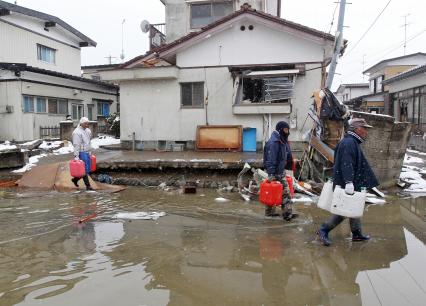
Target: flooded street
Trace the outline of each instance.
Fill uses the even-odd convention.
[[[118,194],[84,193],[67,194],[54,192],[43,193],[26,190],[0,190],[0,305],[423,305],[426,298],[426,224],[426,198],[406,199],[388,197],[388,204],[368,207],[363,219],[364,231],[373,237],[368,243],[351,243],[347,221],[330,234],[334,244],[328,249],[316,241],[314,231],[329,214],[310,203],[297,203],[295,207],[301,217],[292,223],[285,223],[281,220],[265,219],[263,207],[258,202],[243,202],[236,193],[220,194],[216,191],[199,189],[197,194],[187,195],[154,189],[130,188]],[[146,212],[165,212],[166,216],[153,220],[124,220],[115,218],[117,213]],[[88,216],[96,217],[83,223],[77,222]],[[219,196],[229,200],[216,201]]]

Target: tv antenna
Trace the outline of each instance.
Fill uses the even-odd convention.
[[[114,57],[110,55],[104,58],[108,59],[109,66],[110,65],[112,64],[112,59],[116,59],[116,57]]]
[[[408,27],[409,23],[407,23],[407,17],[411,14],[407,14],[401,17],[405,18],[404,19],[404,24],[402,25],[404,28],[404,55],[406,55],[406,51],[407,35],[407,25]]]

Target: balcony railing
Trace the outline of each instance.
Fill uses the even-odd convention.
[[[166,43],[166,37],[165,33],[166,29],[165,27],[165,23],[160,23],[162,24],[150,24],[149,36],[150,44],[150,50],[157,48],[161,46]]]

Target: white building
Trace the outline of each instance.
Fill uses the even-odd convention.
[[[341,102],[346,103],[354,99],[359,97],[370,93],[369,84],[370,83],[352,83],[350,84],[343,84],[339,85],[338,89],[336,90],[335,95]]]
[[[198,125],[238,125],[257,129],[256,140],[259,148],[279,120],[287,120],[291,126],[291,140],[300,142],[304,131],[311,127],[304,123],[310,106],[312,93],[324,84],[325,70],[332,56],[334,36],[278,17],[280,1],[205,1],[165,0],[166,18],[166,43],[141,56],[135,58],[115,69],[99,72],[102,79],[120,83],[121,125],[121,143],[130,143],[133,134],[138,144],[142,143],[145,149],[156,147],[158,141],[176,141],[186,143],[188,148],[193,147]],[[246,4],[240,7],[243,2],[248,2],[254,6]]]
[[[82,115],[87,116],[92,120],[102,120],[111,112],[116,111],[118,98],[118,87],[102,82],[81,78],[81,47],[96,46],[95,42],[57,17],[46,14],[6,2],[0,0],[0,35],[1,39],[0,50],[0,141],[8,140],[23,141],[30,140],[42,137],[42,128],[47,127],[58,127],[60,121],[65,120],[67,114],[72,115],[73,119],[78,120]]]

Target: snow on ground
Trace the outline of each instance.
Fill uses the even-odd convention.
[[[103,135],[93,139],[91,141],[91,145],[92,149],[97,149],[101,146],[107,145],[111,145],[120,144],[120,140],[110,136]]]
[[[63,141],[57,141],[49,142],[43,141],[43,143],[38,147],[41,149],[47,150],[51,149],[55,149],[61,146],[62,142]]]
[[[426,180],[423,179],[421,174],[425,174],[426,172],[425,164],[426,160],[418,157],[412,156],[414,154],[421,155],[426,155],[425,153],[420,152],[413,150],[407,150],[407,154],[405,156],[402,171],[400,175],[400,179],[405,182],[409,183],[408,187],[403,190],[405,191],[414,194],[422,193],[426,193]],[[414,163],[420,165],[418,166],[409,165]],[[424,166],[421,168],[419,167]]]
[[[5,141],[4,143],[0,144],[0,151],[15,149],[18,148],[14,145],[11,145],[9,141]]]
[[[23,167],[17,170],[11,171],[14,173],[22,173],[28,171],[38,163],[39,159],[45,156],[47,156],[47,154],[42,154],[34,156],[33,156],[29,158],[29,163],[28,163]]]

